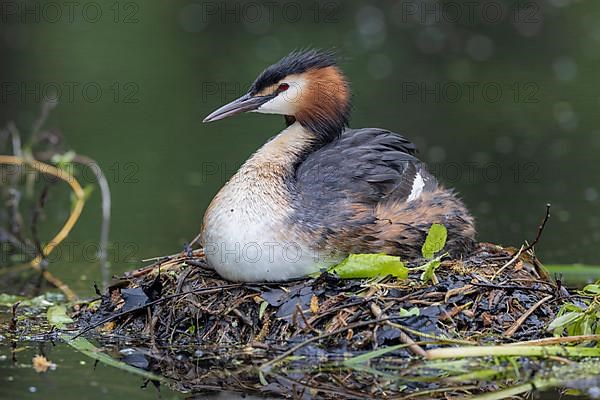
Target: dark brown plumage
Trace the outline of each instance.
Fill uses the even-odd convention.
[[[292,217],[302,224],[311,226],[310,220],[320,220],[323,231],[319,232],[324,247],[345,249],[347,253],[379,252],[413,258],[420,256],[420,250],[431,223],[443,223],[448,229],[449,235],[447,249],[456,256],[466,253],[471,249],[475,232],[473,219],[463,204],[452,191],[443,189],[416,156],[416,147],[401,135],[386,130],[374,128],[355,129],[346,129],[341,137],[313,152],[299,165],[295,176],[297,192],[303,195],[297,197],[296,211]],[[407,203],[417,174],[422,177],[424,184],[421,195]]]

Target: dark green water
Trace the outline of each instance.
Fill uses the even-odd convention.
[[[175,252],[198,232],[203,212],[216,191],[253,151],[283,127],[281,117],[248,114],[205,126],[200,121],[213,109],[243,93],[260,70],[296,47],[337,47],[344,59],[342,66],[352,83],[354,99],[353,127],[376,126],[402,132],[419,145],[423,159],[446,185],[455,187],[477,218],[480,240],[515,245],[533,238],[547,202],[552,203],[552,217],[536,250],[545,263],[597,263],[600,234],[600,122],[597,115],[600,110],[600,3],[589,1],[489,1],[474,5],[468,2],[431,2],[421,10],[417,0],[386,2],[287,2],[279,3],[209,1],[112,1],[80,2],[70,8],[62,3],[3,1],[0,28],[2,124],[12,119],[25,131],[37,114],[42,95],[58,92],[59,106],[53,113],[47,127],[59,127],[70,147],[97,160],[108,176],[112,192],[111,264],[113,274],[130,269],[138,259]],[[56,356],[65,364],[45,377],[0,360],[1,379],[8,388],[0,396],[22,397],[42,394],[93,398],[118,394],[138,398],[155,397],[154,389],[137,390],[138,380],[103,367],[79,366],[79,356],[57,347]],[[100,198],[95,191],[67,243],[57,251],[50,269],[81,295],[90,295],[92,282],[101,278],[93,251],[100,229]],[[67,215],[48,217],[48,237]],[[96,381],[108,394],[91,388]],[[29,393],[29,387],[39,387],[39,393]],[[54,394],[42,391],[51,384]],[[7,348],[0,353],[10,358]]]
[[[2,398],[9,399],[59,398],[64,399],[97,399],[120,398],[155,399],[159,397],[157,390],[151,384],[146,388],[141,388],[144,380],[133,378],[127,374],[119,373],[113,368],[102,365],[95,366],[93,360],[74,352],[66,345],[60,345],[54,348],[50,345],[40,347],[36,344],[16,353],[16,363],[12,359],[10,354],[3,349],[0,359],[0,376],[3,381]],[[31,358],[42,351],[47,354],[48,359],[57,364],[56,370],[47,373],[43,375],[36,373],[31,367]],[[161,388],[162,399],[178,399],[184,396],[169,392],[166,388]]]

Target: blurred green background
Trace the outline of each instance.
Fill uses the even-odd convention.
[[[552,216],[537,251],[546,263],[597,263],[597,247],[600,242],[599,119],[600,3],[592,1],[434,1],[404,0],[384,2],[364,1],[253,2],[172,0],[167,2],[85,1],[73,3],[1,0],[1,125],[12,119],[25,133],[38,113],[41,96],[57,94],[59,103],[47,126],[59,128],[70,147],[97,160],[108,176],[113,196],[111,240],[112,273],[120,273],[132,267],[134,260],[179,251],[199,230],[203,212],[216,191],[253,151],[282,128],[282,117],[247,114],[205,126],[201,119],[214,109],[243,93],[261,70],[293,49],[310,46],[337,49],[343,58],[342,67],[352,83],[354,108],[351,127],[378,126],[401,132],[418,144],[422,157],[441,181],[457,190],[478,219],[479,239],[513,246],[534,237],[546,203],[552,203]],[[66,246],[54,256],[53,271],[82,294],[91,293],[91,280],[99,280],[98,265],[85,254],[98,239],[100,224],[100,195],[95,191]],[[47,240],[68,214],[64,207],[61,215],[47,216]]]

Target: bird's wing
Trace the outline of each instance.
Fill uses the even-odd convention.
[[[364,128],[362,129],[348,129],[336,140],[313,152],[296,169],[296,179],[297,189],[305,205],[334,204],[343,205],[344,201],[350,204],[375,205],[384,200],[407,201],[423,192],[435,190],[438,182],[427,170],[423,163],[416,156],[416,146],[401,135],[390,131],[376,128]]]

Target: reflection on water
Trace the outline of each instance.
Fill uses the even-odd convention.
[[[54,398],[69,399],[112,399],[116,398],[143,399],[173,399],[190,398],[184,394],[172,391],[164,384],[158,388],[141,378],[105,365],[74,351],[71,347],[63,343],[45,343],[23,342],[13,347],[0,342],[0,381],[2,385],[0,399]],[[32,358],[37,355],[43,355],[57,366],[44,373],[37,373],[32,366]],[[260,397],[229,393],[203,394],[200,398],[210,400],[233,399],[256,399]]]
[[[184,396],[169,391],[166,387],[162,387],[159,394],[152,383],[143,389],[139,388],[144,384],[143,379],[123,373],[115,369],[101,364],[95,365],[93,360],[74,352],[65,344],[54,344],[21,343],[14,354],[14,359],[10,349],[4,346],[0,347],[0,379],[3,383],[0,398],[9,399],[41,398],[82,399],[132,398],[141,399],[155,399],[159,397],[166,399],[178,399]],[[55,369],[42,374],[35,372],[31,365],[32,358],[39,354],[43,354],[50,360],[57,365]]]

